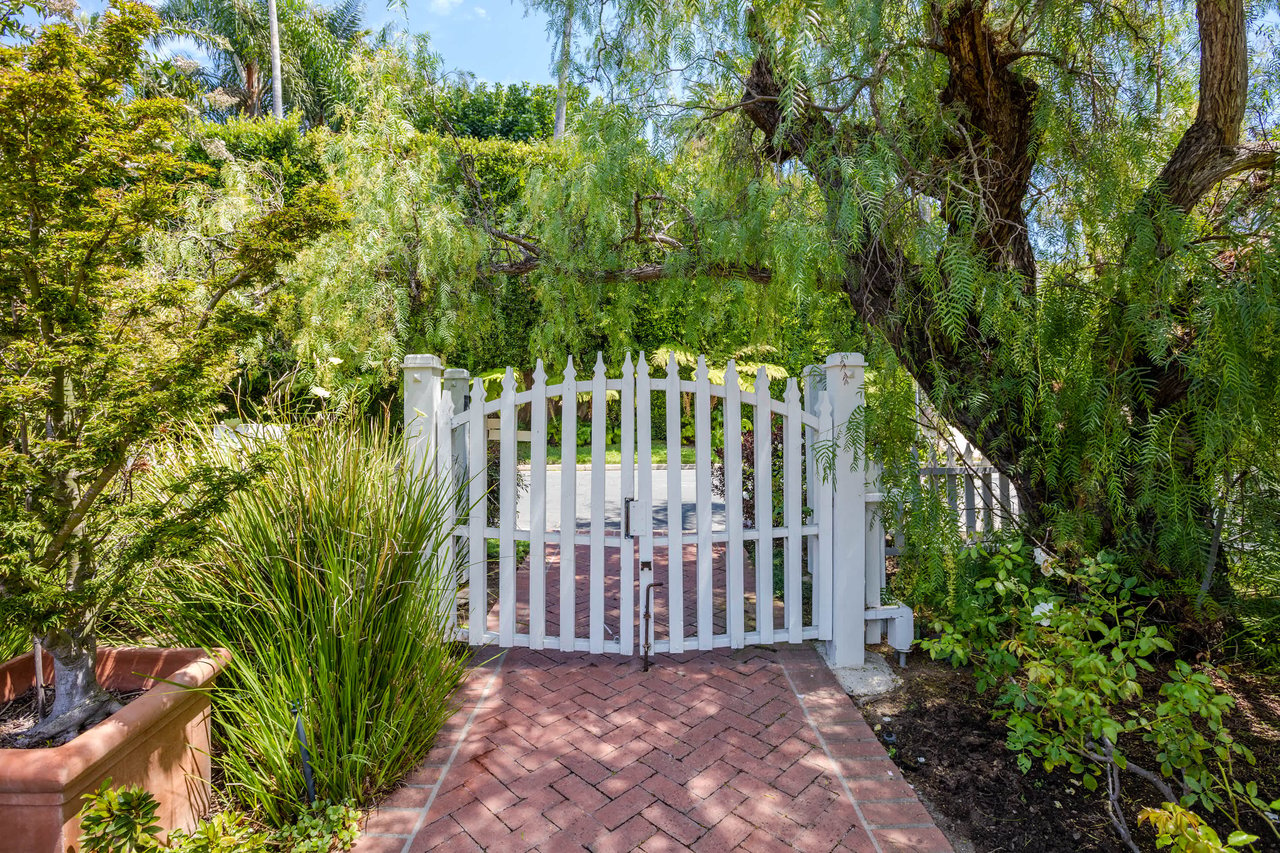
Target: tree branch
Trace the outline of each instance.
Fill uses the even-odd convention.
[[[1209,190],[1224,179],[1249,170],[1268,167],[1275,163],[1280,150],[1275,144],[1239,144],[1248,91],[1247,24],[1243,0],[1197,0],[1196,9],[1200,46],[1200,74],[1196,118],[1184,134],[1152,187],[1152,191],[1163,195],[1170,205],[1188,214]]]
[[[612,270],[604,269],[585,271],[575,269],[573,274],[603,282],[652,282],[688,273],[670,270],[662,263],[652,263],[629,268]],[[716,264],[698,270],[698,274],[727,279],[743,279],[762,284],[772,281],[772,271],[763,267]],[[531,273],[543,266],[542,258],[527,258],[516,262],[490,265],[488,272],[492,274],[523,275]]]

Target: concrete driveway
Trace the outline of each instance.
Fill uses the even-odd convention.
[[[619,466],[606,466],[604,512],[607,531],[617,533],[621,526],[621,470]],[[690,533],[696,529],[696,506],[697,472],[692,468],[681,468],[682,529]],[[578,529],[589,528],[591,515],[592,487],[592,473],[589,466],[579,466],[575,479]],[[667,530],[667,467],[655,466],[653,474],[653,508],[655,533]],[[547,529],[560,529],[562,483],[560,466],[553,466],[548,470],[547,493]],[[520,466],[524,488],[517,498],[517,528],[529,530],[530,520],[529,466]],[[712,494],[712,530],[720,533],[726,529],[724,500]]]

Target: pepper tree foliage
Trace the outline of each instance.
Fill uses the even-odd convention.
[[[656,275],[699,293],[757,287],[772,294],[814,280],[840,287],[854,312],[892,351],[938,411],[1015,482],[1031,534],[1065,555],[1116,546],[1134,566],[1192,600],[1201,582],[1220,595],[1231,523],[1276,470],[1266,438],[1276,430],[1276,233],[1274,68],[1243,0],[1172,3],[860,2],[785,0],[756,5],[694,0],[682,4],[608,3],[584,48],[639,113],[664,127],[675,172],[695,149],[700,179],[633,198],[632,186],[658,184],[657,176],[637,174],[640,142],[601,135],[598,144],[612,148],[571,186],[545,185],[530,206],[546,218],[526,223],[532,249],[494,233],[538,277],[558,277],[572,298],[599,300],[619,279]]]
[[[559,222],[584,216],[592,197],[584,195],[564,211],[559,197],[588,175],[597,175],[588,191],[609,201],[621,185],[650,194],[646,180],[664,186],[696,176],[696,151],[676,169],[638,142],[641,122],[626,110],[588,104],[575,122],[585,130],[561,143],[531,143],[415,129],[423,125],[424,85],[436,85],[415,51],[391,48],[362,52],[352,69],[359,85],[339,131],[313,130],[283,146],[251,144],[251,134],[217,125],[196,126],[189,157],[213,163],[209,150],[223,151],[213,183],[224,191],[203,205],[203,230],[226,216],[248,217],[257,204],[248,185],[232,176],[306,174],[320,168],[352,214],[349,231],[319,239],[286,268],[276,303],[280,311],[270,329],[239,349],[242,368],[235,387],[239,400],[282,403],[297,391],[324,394],[329,406],[367,406],[394,393],[404,352],[433,352],[476,373],[509,365],[531,369],[538,357],[554,372],[572,355],[580,364],[602,350],[619,364],[624,350],[653,350],[674,343],[725,357],[771,332],[777,360],[797,370],[827,352],[856,345],[852,324],[833,293],[803,288],[774,294],[758,286],[677,292],[652,267],[638,275],[620,274],[608,287],[589,294],[567,273],[522,266],[522,255],[493,244],[491,233],[518,235],[550,214]],[[594,215],[617,218],[616,241],[634,230],[632,203],[603,207]],[[618,170],[601,172],[619,142],[630,147]],[[180,229],[161,236],[158,245],[184,246],[188,236]],[[779,306],[770,317],[756,310],[766,296]],[[570,242],[585,232],[580,222],[563,233]]]
[[[187,275],[172,275],[147,255],[147,241],[158,226],[180,219],[204,169],[179,156],[185,105],[171,98],[129,97],[143,64],[142,45],[160,27],[156,13],[144,4],[121,0],[86,29],[46,20],[32,36],[0,48],[0,348],[0,621],[38,634],[55,661],[56,695],[47,730],[94,715],[106,700],[93,674],[96,622],[106,606],[147,562],[198,534],[198,520],[243,481],[241,474],[209,470],[170,499],[150,503],[131,500],[130,477],[146,467],[145,446],[173,423],[207,405],[227,377],[229,347],[259,323],[265,296],[275,284],[277,267],[317,234],[341,223],[334,194],[315,186],[299,191],[290,205],[266,204],[243,226],[198,243],[202,262]]]

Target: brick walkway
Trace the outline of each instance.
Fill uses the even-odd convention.
[[[427,851],[628,851],[633,850],[858,851],[950,853],[951,848],[812,647],[800,646],[659,656],[649,674],[641,672],[639,658],[510,650],[477,670],[462,691],[462,703],[423,765],[371,816],[356,853]]]

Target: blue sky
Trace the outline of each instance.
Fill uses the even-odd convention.
[[[434,50],[443,56],[445,69],[471,71],[481,80],[498,83],[522,82],[553,82],[550,66],[553,48],[547,29],[547,15],[537,10],[526,15],[524,3],[507,0],[407,0],[407,28],[404,12],[379,4],[374,0],[366,6],[366,18],[372,30],[395,21],[412,33],[425,32],[430,34]]]
[[[547,16],[538,10],[526,15],[523,2],[507,0],[406,0],[406,9],[397,8],[383,0],[366,0],[365,14],[366,26],[375,32],[387,23],[412,33],[429,33],[435,51],[443,56],[445,71],[470,71],[479,80],[493,83],[532,82],[554,82],[550,69],[553,46],[547,31]],[[108,5],[108,0],[79,0],[82,10],[89,13],[103,11]],[[192,46],[177,43],[174,52],[193,54]]]

